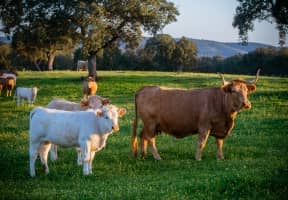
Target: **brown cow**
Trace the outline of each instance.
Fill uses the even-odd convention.
[[[256,90],[256,83],[258,79],[260,70],[258,70],[255,79],[252,81],[239,80],[225,81],[224,76],[220,74],[223,82],[222,87],[200,89],[186,90],[166,88],[154,86],[145,86],[138,90],[135,96],[135,116],[132,128],[132,135],[131,139],[132,151],[135,157],[137,156],[138,144],[136,134],[138,115],[143,122],[143,128],[141,134],[141,150],[144,157],[147,155],[147,143],[148,143],[154,158],[160,160],[162,160],[157,150],[155,142],[155,137],[162,131],[177,138],[181,138],[198,133],[198,140],[196,156],[196,160],[201,160],[201,155],[202,151],[205,146],[208,136],[211,135],[216,138],[217,148],[217,158],[224,159],[222,149],[223,141],[231,132],[233,128],[235,119],[238,112],[243,109],[251,109],[251,104],[247,96]]]
[[[14,88],[15,84],[15,79],[12,77],[9,77],[5,78],[0,78],[0,96],[2,92],[2,90],[6,90],[6,96],[9,97],[7,96],[12,96],[12,92]]]
[[[88,77],[87,80],[84,80],[83,85],[83,93],[84,97],[86,96],[95,95],[97,91],[98,88],[97,83],[96,83],[94,78],[92,77]]]

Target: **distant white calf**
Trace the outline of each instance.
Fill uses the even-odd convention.
[[[38,89],[37,88],[37,87],[30,88],[18,87],[16,89],[15,95],[17,99],[17,105],[18,107],[21,103],[22,105],[22,100],[25,99],[27,100],[28,104],[33,104],[36,99]]]
[[[87,61],[82,60],[78,60],[77,63],[77,71],[86,71],[88,68],[88,61],[86,60]]]
[[[108,104],[111,101],[107,98],[103,98],[99,96],[95,95],[92,95],[87,98],[83,98],[80,103],[77,103],[65,100],[57,99],[52,100],[47,106],[47,108],[54,109],[69,111],[80,111],[90,109],[96,109],[100,108],[104,105]],[[51,146],[50,153],[50,157],[52,161],[54,161],[58,159],[57,149],[57,145],[53,144]],[[80,165],[82,164],[81,154],[81,150],[77,148],[78,157],[77,158],[77,164]]]
[[[49,171],[47,162],[47,158],[51,143],[65,147],[80,147],[82,152],[83,170],[84,175],[92,174],[92,163],[96,152],[101,150],[106,145],[106,141],[109,135],[114,131],[119,131],[118,121],[118,117],[121,117],[125,114],[126,110],[122,108],[118,109],[116,106],[108,105],[109,106],[104,106],[96,111],[95,110],[85,111],[77,111],[75,112],[58,110],[38,107],[34,109],[30,112],[30,147],[29,151],[30,155],[30,174],[33,178],[35,175],[35,162],[39,153],[46,175]]]

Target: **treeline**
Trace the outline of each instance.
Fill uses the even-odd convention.
[[[226,58],[220,56],[210,57],[202,57],[197,59],[197,69],[194,71],[205,72],[221,72],[225,73],[248,74],[253,74],[260,66],[261,70],[261,74],[269,75],[284,76],[288,75],[288,47],[279,49],[277,48],[259,48],[254,51],[250,52],[247,54],[240,54]]]
[[[288,48],[283,48],[279,49],[275,48],[259,48],[247,54],[240,54],[226,58],[220,56],[208,57],[197,57],[188,62],[181,68],[171,60],[157,62],[151,57],[147,56],[144,48],[136,51],[127,51],[123,53],[119,50],[113,52],[104,52],[104,56],[98,60],[98,69],[105,70],[146,70],[169,71],[180,71],[214,73],[219,72],[237,74],[255,74],[258,68],[261,68],[261,74],[277,76],[288,76]],[[161,63],[167,63],[164,65]]]
[[[97,70],[138,70],[161,71],[178,71],[201,72],[207,72],[212,73],[216,72],[244,74],[254,74],[257,68],[261,67],[261,74],[269,75],[284,76],[288,76],[288,48],[260,48],[247,54],[240,54],[226,58],[220,56],[210,57],[197,57],[197,45],[190,40],[184,37],[176,41],[169,35],[161,34],[147,40],[145,45],[136,49],[131,49],[123,47],[119,48],[120,45],[104,50],[97,57]],[[5,69],[5,65],[17,70],[47,70],[48,63],[45,61],[38,62],[37,69],[32,62],[27,60],[15,53],[7,43],[0,46],[0,67]],[[73,54],[60,54],[55,57],[53,69],[57,70],[76,70],[76,64],[78,60],[87,60],[81,48],[77,48]]]

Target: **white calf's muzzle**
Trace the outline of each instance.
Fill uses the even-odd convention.
[[[119,130],[119,126],[118,125],[114,125],[113,124],[112,129],[114,132],[118,132]]]

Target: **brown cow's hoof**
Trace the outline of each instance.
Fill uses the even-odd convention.
[[[197,152],[195,156],[195,158],[197,161],[201,161],[202,159],[202,158],[201,154]]]
[[[154,159],[159,161],[163,159],[160,157],[154,157]]]
[[[198,161],[201,161],[203,159],[199,158],[195,158],[197,162]]]

